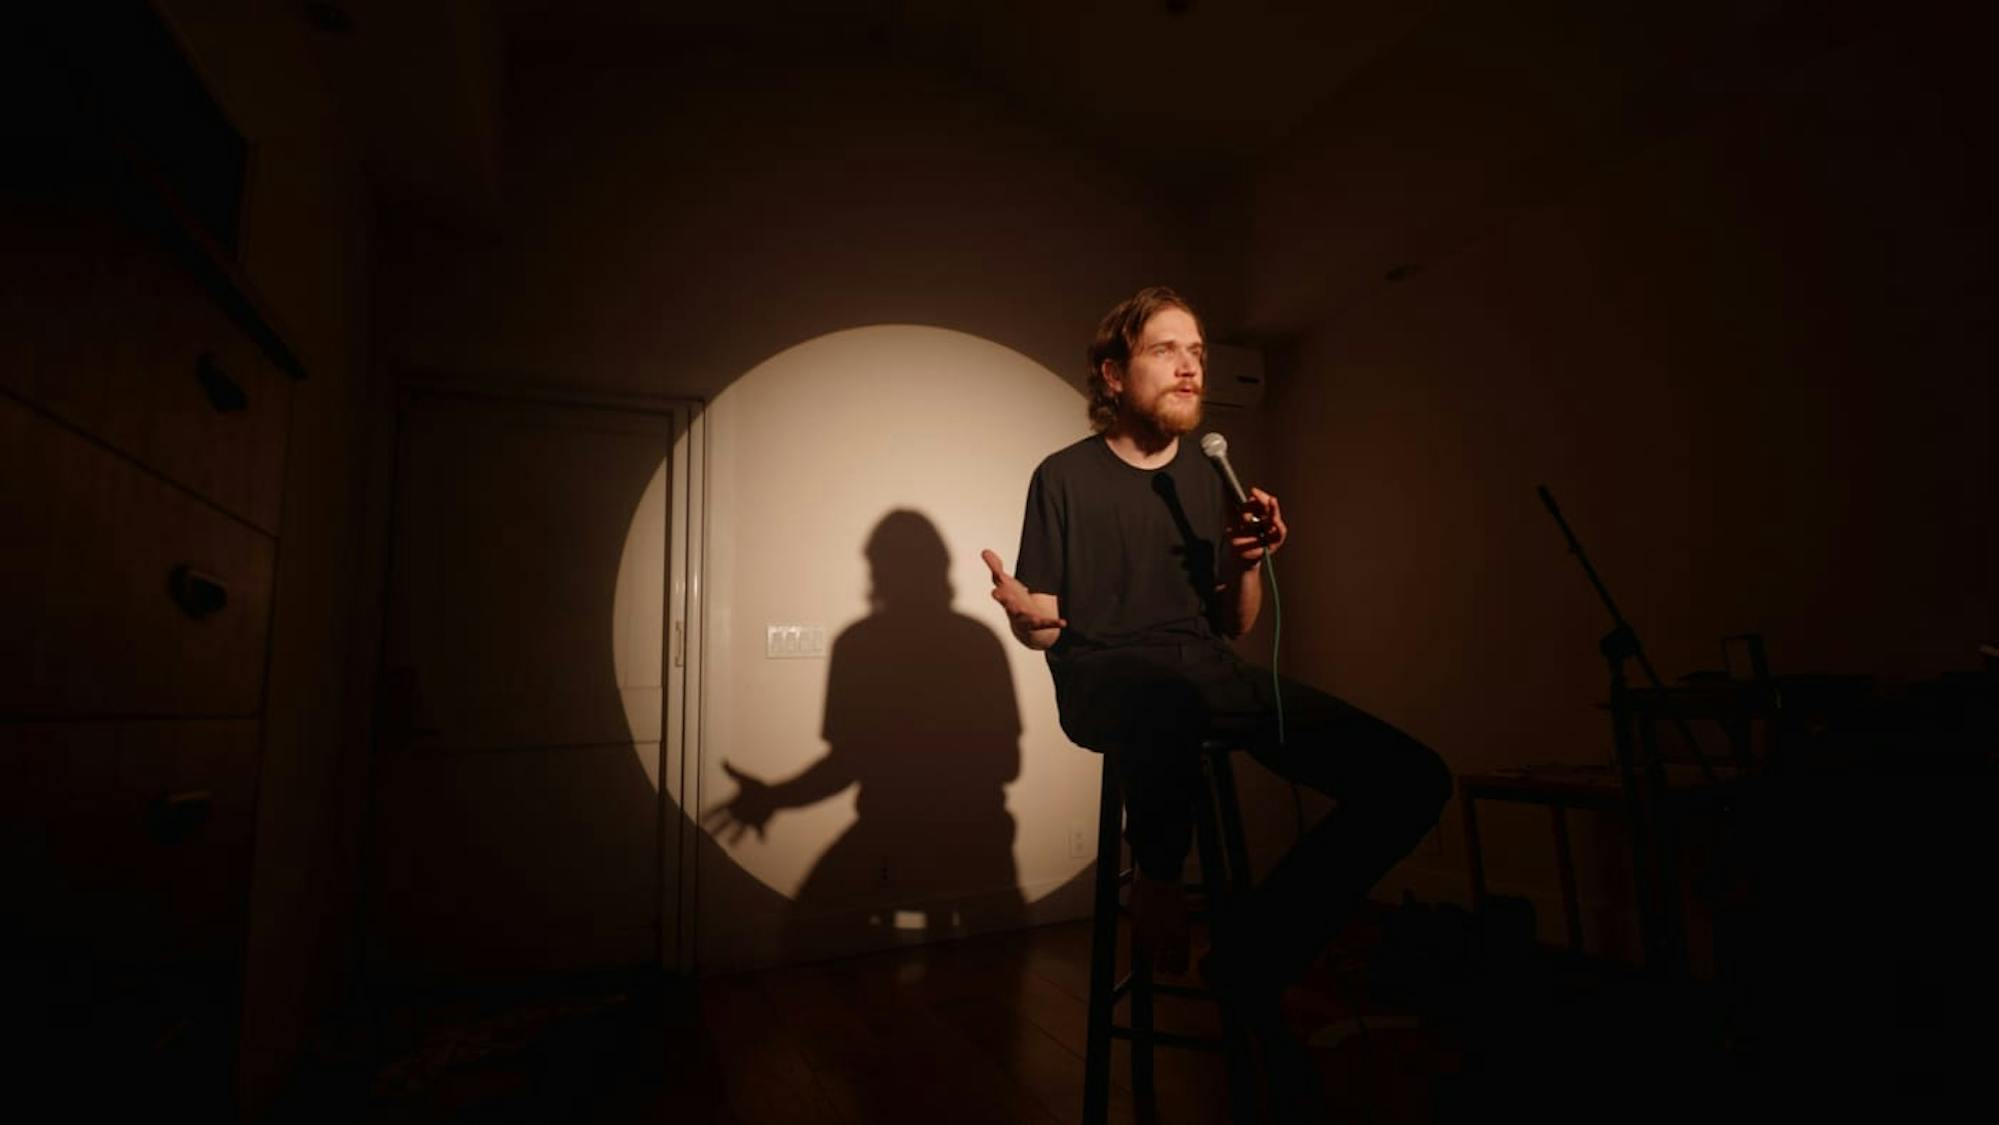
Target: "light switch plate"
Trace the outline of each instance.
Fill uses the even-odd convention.
[[[766,658],[771,659],[817,659],[826,656],[826,627],[818,624],[766,624]]]

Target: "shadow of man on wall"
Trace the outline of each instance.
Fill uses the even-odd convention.
[[[723,762],[739,792],[703,819],[726,844],[763,829],[778,810],[812,805],[857,784],[856,821],[821,855],[794,898],[786,933],[786,946],[801,955],[824,955],[1017,927],[1025,914],[1013,857],[1015,824],[1006,807],[1005,786],[1020,773],[1020,715],[1004,650],[989,626],[952,610],[948,549],[931,520],[913,510],[894,510],[878,523],[864,548],[871,574],[870,613],[837,636],[831,651],[822,733],[828,752],[794,777],[769,783]]]

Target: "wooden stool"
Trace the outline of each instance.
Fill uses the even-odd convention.
[[[1135,933],[1129,972],[1116,980],[1116,936],[1122,889],[1135,877],[1135,868],[1123,867],[1121,833],[1125,805],[1110,751],[1103,755],[1093,919],[1083,1120],[1086,1125],[1102,1125],[1108,1116],[1111,1039],[1125,1039],[1132,1044],[1132,1085],[1141,1121],[1156,1114],[1153,1048],[1160,1046],[1225,1052],[1240,1041],[1227,1006],[1222,1009],[1223,1037],[1218,1039],[1163,1032],[1154,1029],[1154,995],[1217,1000],[1211,989],[1154,983],[1151,964],[1136,954]],[[1195,797],[1195,831],[1202,881],[1187,888],[1200,895],[1197,908],[1212,923],[1226,904],[1249,889],[1249,859],[1231,763],[1234,742],[1208,741],[1200,749],[1203,783]],[[1117,1003],[1127,996],[1131,999],[1129,1024],[1115,1023]],[[1230,1099],[1233,1107],[1247,1094],[1231,1074]],[[1248,1120],[1238,1109],[1232,1116]]]

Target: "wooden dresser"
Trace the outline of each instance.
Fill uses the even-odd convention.
[[[33,115],[9,120],[10,163],[0,204],[0,579],[8,596],[0,638],[0,787],[7,1039],[29,1047],[15,1052],[24,1103],[62,1106],[62,1117],[97,1108],[147,1108],[208,1121],[235,1117],[233,1089],[266,677],[292,390],[301,366],[264,316],[224,244],[197,216],[201,212],[145,154],[145,140],[120,131],[84,76],[57,58],[10,59],[9,94],[36,98]]]

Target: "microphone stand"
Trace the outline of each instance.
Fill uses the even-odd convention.
[[[1668,718],[1698,764],[1704,784],[1712,790],[1719,786],[1713,767],[1646,654],[1636,632],[1622,614],[1545,484],[1536,489],[1612,619],[1613,627],[1598,643],[1608,667],[1615,751],[1630,822],[1635,874],[1638,885],[1641,928],[1644,932],[1648,965],[1657,965],[1676,978],[1687,972],[1676,857],[1669,823],[1661,813],[1668,782],[1651,723],[1643,724],[1642,733],[1634,731],[1633,696],[1626,675],[1626,661],[1635,660],[1653,691],[1653,707]],[[1651,885],[1655,851],[1659,886]],[[1650,837],[1655,830],[1661,838],[1655,850]],[[1644,754],[1640,756],[1638,742],[1642,739]]]

